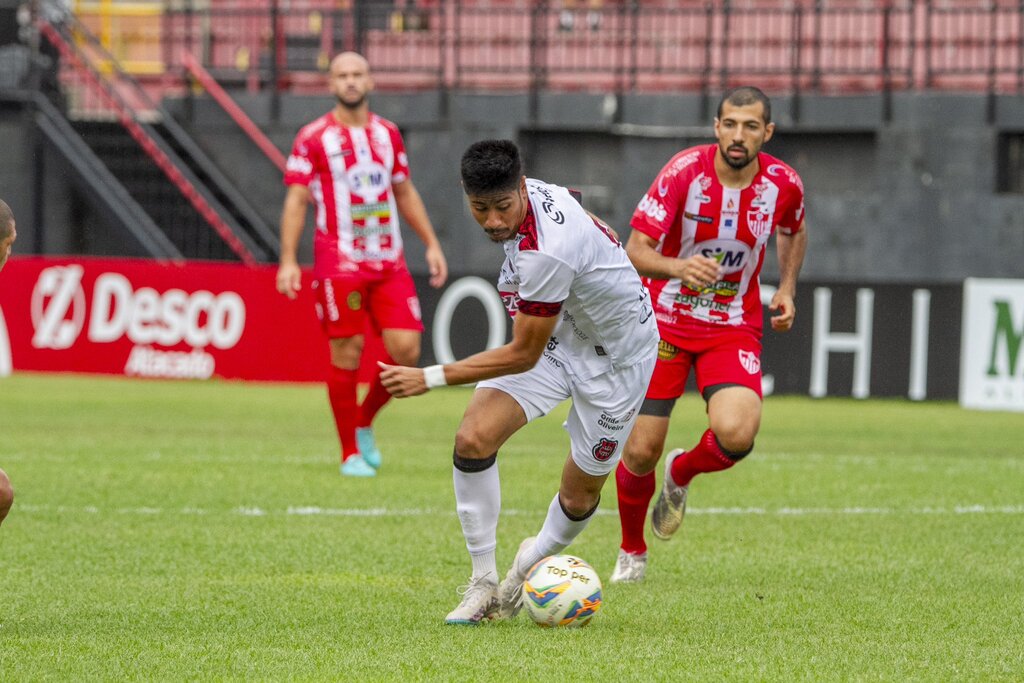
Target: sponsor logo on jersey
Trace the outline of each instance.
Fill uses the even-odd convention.
[[[755,353],[740,349],[738,352],[739,361],[741,366],[751,375],[757,374],[760,370],[761,365],[759,359]]]
[[[534,185],[535,190],[543,197],[541,204],[541,208],[548,217],[557,224],[564,224],[565,218],[563,213],[556,209],[554,197],[547,188],[541,185]]]
[[[665,179],[663,175],[662,177],[659,177],[658,182],[657,188],[659,196],[663,198],[665,197],[668,191],[668,187],[665,183]]]
[[[663,339],[659,341],[658,348],[658,360],[667,361],[673,359],[678,355],[679,351],[678,347]]]
[[[710,216],[705,216],[687,211],[684,211],[684,216],[686,219],[694,221],[699,223],[710,224],[714,222],[714,218]]]
[[[367,201],[375,201],[387,190],[390,180],[390,173],[381,165],[374,162],[360,162],[347,169],[346,174],[347,182],[352,193]]]
[[[749,245],[741,241],[729,239],[718,239],[701,242],[695,246],[698,254],[717,260],[720,265],[724,274],[740,271],[745,267],[749,259],[751,251]]]
[[[286,171],[294,173],[298,173],[307,175],[313,172],[312,164],[305,158],[296,155],[292,155],[288,157],[286,164]]]
[[[641,213],[660,223],[665,220],[667,214],[667,210],[659,201],[646,193],[638,205],[637,210]]]
[[[602,438],[592,449],[592,453],[597,461],[604,462],[610,459],[615,452],[618,445],[617,441],[612,439]]]

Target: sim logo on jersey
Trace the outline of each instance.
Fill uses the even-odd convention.
[[[723,274],[733,273],[742,270],[748,262],[750,254],[750,247],[742,241],[727,239],[706,240],[696,246],[699,254],[715,260],[720,264]]]
[[[759,359],[755,353],[741,349],[738,351],[739,361],[742,367],[751,375],[757,374],[760,370],[761,365]]]
[[[365,200],[376,200],[387,188],[389,176],[385,168],[379,164],[370,162],[362,162],[350,168],[347,172],[347,180],[352,192]]]

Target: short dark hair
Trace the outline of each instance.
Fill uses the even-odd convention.
[[[753,86],[740,86],[727,91],[723,96],[718,106],[717,117],[721,119],[725,102],[738,107],[753,105],[759,101],[763,106],[764,118],[765,124],[771,123],[771,104],[769,99],[762,90]]]
[[[515,191],[523,174],[523,166],[520,153],[515,143],[509,140],[482,140],[470,145],[462,156],[460,171],[464,190],[467,195],[489,195]]]
[[[15,221],[13,213],[9,206],[2,200],[0,200],[0,240],[5,240],[9,238],[12,232],[12,227]]]

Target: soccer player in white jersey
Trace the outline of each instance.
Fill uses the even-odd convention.
[[[4,267],[11,252],[13,244],[17,236],[15,218],[9,206],[4,201],[0,200],[0,271]],[[14,490],[6,473],[0,468],[0,524],[5,519],[14,501]]]
[[[453,478],[457,508],[473,570],[460,604],[446,617],[446,623],[474,625],[485,619],[510,618],[520,610],[523,582],[531,565],[566,548],[587,524],[599,504],[601,487],[614,467],[635,420],[654,366],[658,337],[649,294],[612,231],[582,208],[565,188],[523,177],[519,150],[510,140],[486,140],[471,145],[462,157],[461,176],[471,213],[491,240],[501,244],[506,255],[497,286],[514,321],[512,342],[450,364],[418,368],[385,366],[381,381],[397,397],[413,396],[446,384],[478,383],[455,437]],[[500,499],[497,453],[504,442],[527,423],[542,416],[569,397],[573,403],[564,427],[569,431],[570,451],[564,464],[560,488],[552,500],[538,535],[524,540],[499,587],[495,552]]]
[[[281,222],[281,253],[276,285],[279,292],[293,299],[301,285],[301,272],[297,260],[298,243],[304,226],[307,205],[314,199],[317,208],[314,247],[314,288],[318,318],[329,341],[331,362],[327,382],[329,399],[341,446],[341,474],[349,476],[374,476],[381,459],[370,424],[391,395],[381,386],[377,372],[361,404],[357,402],[357,376],[367,331],[381,335],[387,355],[398,363],[414,365],[419,359],[422,328],[419,303],[404,257],[398,217],[399,213],[425,245],[431,285],[440,288],[448,277],[446,261],[421,198],[411,179],[403,140],[395,124],[369,111],[367,97],[373,86],[366,59],[349,51],[335,57],[330,66],[330,89],[338,101],[334,109],[304,127],[296,138],[283,182],[288,186]]]
[[[662,489],[652,513],[652,529],[656,537],[667,540],[681,525],[690,481],[699,473],[726,470],[751,452],[760,425],[762,401],[760,358],[762,323],[759,277],[767,242],[775,233],[781,281],[770,303],[772,329],[783,333],[794,323],[796,286],[807,243],[802,182],[791,167],[760,150],[774,133],[769,99],[758,88],[742,87],[728,92],[720,103],[714,126],[717,143],[691,148],[678,153],[663,167],[633,214],[627,252],[652,293],[661,337],[658,361],[648,392],[616,473],[622,540],[611,582],[642,581],[648,564],[644,529],[648,506],[655,490],[655,470],[665,445],[671,410],[683,391],[690,369],[695,369],[697,386],[707,404],[709,427],[693,447],[671,451],[666,457]]]

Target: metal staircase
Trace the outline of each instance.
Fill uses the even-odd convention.
[[[61,55],[62,82],[70,100],[69,117],[74,134],[108,170],[111,178],[164,235],[172,249],[148,249],[154,257],[236,260],[249,264],[276,260],[279,249],[277,236],[238,189],[179,124],[126,73],[88,30],[72,18],[61,30],[45,22],[39,25],[40,33]]]

